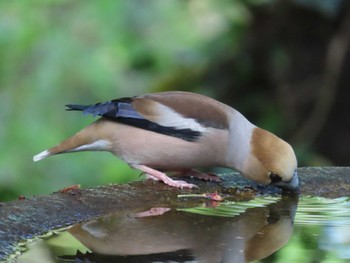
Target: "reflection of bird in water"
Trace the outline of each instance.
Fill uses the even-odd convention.
[[[78,225],[70,229],[70,233],[87,247],[97,254],[108,255],[112,258],[122,257],[125,262],[153,262],[147,260],[156,256],[176,262],[184,262],[184,259],[210,263],[221,262],[247,262],[264,258],[268,256],[286,244],[292,233],[294,217],[298,199],[284,197],[279,201],[266,207],[250,208],[238,216],[234,217],[208,216],[171,210],[159,216],[139,218],[139,216],[135,217],[131,214],[124,214],[118,213],[105,218]],[[132,261],[137,259],[140,261]]]
[[[36,155],[33,160],[38,161],[52,155],[70,152],[87,151],[109,151],[120,158],[132,167],[140,170],[147,174],[149,178],[160,180],[169,185],[181,188],[187,187],[191,189],[195,185],[182,181],[175,181],[160,171],[187,171],[192,168],[199,167],[228,167],[239,171],[248,178],[263,184],[272,184],[290,190],[298,190],[299,182],[296,172],[297,162],[293,149],[289,144],[271,133],[257,127],[251,123],[240,113],[227,105],[205,96],[187,92],[164,92],[129,98],[123,98],[93,105],[67,105],[69,110],[79,110],[85,113],[102,116],[100,119],[58,145]]]

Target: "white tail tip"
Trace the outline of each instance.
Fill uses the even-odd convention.
[[[51,155],[52,154],[48,151],[46,150],[38,154],[33,157],[33,161],[36,162],[41,160]]]

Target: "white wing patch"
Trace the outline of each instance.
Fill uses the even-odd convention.
[[[207,129],[204,127],[194,119],[190,118],[186,118],[172,109],[160,103],[156,103],[156,110],[159,114],[156,119],[155,122],[160,125],[162,126],[169,127],[173,127],[177,129],[189,129],[193,131],[203,132]]]

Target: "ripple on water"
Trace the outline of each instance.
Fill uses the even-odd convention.
[[[295,220],[295,225],[320,225],[345,226],[350,226],[350,197],[344,197],[333,199],[318,197],[305,196],[300,198],[296,215]]]

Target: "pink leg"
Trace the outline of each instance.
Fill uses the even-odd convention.
[[[197,186],[193,184],[188,183],[184,181],[180,181],[174,180],[169,177],[164,173],[151,168],[144,165],[130,164],[131,167],[142,171],[151,176],[149,177],[152,179],[154,179],[155,178],[161,181],[170,186],[172,186],[178,188],[197,188]]]
[[[152,175],[145,173],[144,174],[146,178],[146,179],[150,179],[155,181],[159,181],[160,180],[156,177]]]

